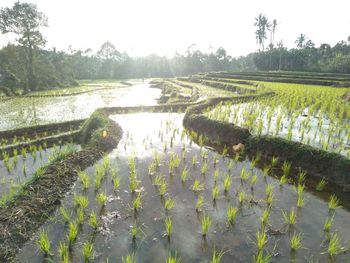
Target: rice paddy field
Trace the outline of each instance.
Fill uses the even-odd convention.
[[[308,187],[309,173],[296,168],[290,160],[282,160],[278,155],[269,160],[259,150],[253,157],[239,151],[232,151],[232,145],[213,145],[199,132],[184,127],[183,120],[190,110],[184,111],[187,106],[204,105],[199,117],[227,125],[232,124],[246,129],[254,136],[278,137],[312,147],[340,157],[346,163],[350,155],[349,102],[344,99],[350,77],[346,75],[276,72],[239,73],[229,72],[217,72],[182,78],[151,81],[156,84],[128,81],[130,85],[108,82],[84,83],[84,93],[65,91],[45,92],[43,97],[13,98],[0,102],[0,109],[5,111],[0,117],[0,130],[8,136],[0,139],[2,143],[0,162],[0,208],[5,210],[22,198],[27,199],[26,189],[31,188],[52,166],[70,159],[75,153],[93,151],[98,144],[86,144],[84,129],[89,123],[83,120],[72,127],[61,128],[55,131],[40,125],[86,119],[99,108],[110,109],[107,117],[109,122],[120,126],[122,133],[117,145],[108,151],[100,151],[98,160],[80,169],[76,165],[72,172],[77,177],[58,201],[42,200],[55,203],[55,208],[35,230],[25,233],[30,226],[19,228],[27,238],[17,238],[15,257],[5,262],[154,262],[252,262],[256,263],[279,262],[350,262],[350,193],[333,189],[327,179],[319,179],[314,187]],[[12,241],[6,235],[6,218],[0,217],[0,259],[7,258],[5,247]],[[175,104],[156,106],[164,88],[173,89],[172,100],[184,103],[176,110]],[[26,136],[9,136],[5,131],[31,126]],[[24,207],[12,209],[11,220],[23,215]],[[98,137],[109,137],[108,125],[96,133]],[[71,138],[52,140],[63,133],[74,134]],[[126,106],[145,106],[143,110],[128,111]],[[56,96],[70,92],[73,96]],[[27,105],[35,105],[35,113]],[[118,112],[112,107],[122,107]],[[40,195],[39,189],[34,195]]]

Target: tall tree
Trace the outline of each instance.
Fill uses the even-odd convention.
[[[36,85],[36,81],[34,71],[34,66],[35,52],[37,48],[45,44],[45,40],[39,29],[47,26],[47,17],[43,13],[38,11],[36,4],[26,3],[21,3],[17,1],[12,8],[2,8],[0,11],[0,29],[3,34],[12,33],[19,37],[16,39],[19,44],[25,48],[26,58],[26,72],[27,76],[26,91],[34,89]]]
[[[103,77],[109,78],[113,78],[114,76],[116,64],[120,59],[121,55],[119,51],[117,50],[113,44],[108,41],[104,42],[106,43],[103,43],[100,49],[97,53],[98,57],[102,59],[103,60],[101,70],[101,74],[105,76]]]
[[[267,39],[266,32],[270,28],[270,24],[267,17],[264,14],[260,13],[255,19],[254,27],[255,25],[257,28],[256,33],[255,31],[257,43],[259,44],[259,48],[263,47],[262,48],[263,52],[265,49],[265,39]]]
[[[271,43],[273,47],[274,44],[274,40],[277,27],[278,23],[276,19],[273,19],[272,23],[270,27],[270,45]]]
[[[283,40],[280,40],[277,44],[277,46],[279,50],[279,65],[278,69],[281,70],[282,70],[282,56],[284,48],[283,44]]]
[[[98,56],[102,58],[107,60],[116,59],[120,57],[120,53],[112,43],[108,41],[107,41],[103,43],[100,49],[97,54],[98,54]]]
[[[304,47],[307,40],[307,39],[306,35],[305,35],[301,33],[296,40],[295,43],[296,44],[299,49],[300,47],[300,49]]]

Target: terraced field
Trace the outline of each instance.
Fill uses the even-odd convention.
[[[227,262],[349,262],[350,211],[349,104],[343,97],[350,76],[322,74],[278,72],[235,73],[218,72],[171,79],[157,79],[144,83],[129,81],[123,83],[84,83],[84,88],[41,93],[30,97],[5,100],[1,107],[10,107],[17,117],[13,120],[10,113],[1,116],[0,197],[0,262]],[[36,122],[29,120],[34,111],[23,112],[20,100],[37,105]],[[53,108],[48,115],[43,99]],[[30,121],[25,122],[17,118],[21,114]],[[71,107],[64,106],[66,98]]]

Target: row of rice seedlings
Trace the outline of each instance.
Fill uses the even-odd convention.
[[[345,148],[345,140],[349,135],[350,129],[349,124],[342,121],[345,114],[350,115],[349,111],[344,108],[344,105],[339,105],[339,99],[335,100],[336,104],[325,106],[324,108],[317,106],[320,104],[319,97],[308,101],[312,106],[306,106],[306,104],[298,105],[296,98],[306,102],[306,98],[303,94],[297,97],[287,97],[291,94],[286,93],[283,97],[276,96],[272,99],[259,100],[258,102],[253,102],[246,104],[238,104],[234,106],[228,102],[225,107],[221,104],[216,107],[206,115],[212,118],[220,120],[233,122],[237,125],[241,125],[248,128],[259,136],[262,135],[263,119],[267,128],[263,134],[272,134],[278,137],[283,125],[288,131],[285,137],[290,140],[296,140],[293,129],[297,129],[300,135],[300,142],[310,144],[311,138],[314,144],[316,141],[320,147],[326,150],[332,150],[331,147],[338,148],[338,152],[345,151],[349,157],[350,151]],[[310,134],[311,126],[311,118],[319,120],[315,131],[313,140],[310,136],[305,141],[305,132]],[[334,105],[338,105],[340,116],[336,121],[334,110]],[[328,118],[330,124],[326,129],[322,126],[324,117]],[[281,103],[285,102],[288,105],[293,105],[293,108],[281,107]],[[275,133],[270,129],[274,115]],[[305,110],[308,116],[304,119],[300,117]],[[324,116],[327,108],[331,109],[331,114]],[[288,120],[287,124],[282,122],[282,120]],[[319,104],[314,104],[317,99]],[[318,143],[315,139],[319,138]],[[259,122],[256,124],[256,119]]]
[[[202,219],[201,220],[201,232],[203,237],[207,237],[206,236],[211,226],[212,222],[211,217],[210,219],[209,215],[203,215]]]
[[[166,217],[164,221],[166,232],[168,239],[169,241],[172,233],[172,218],[170,217]]]
[[[181,174],[181,180],[182,182],[186,182],[188,179],[189,174],[189,170],[188,170],[187,166],[184,166],[184,167]]]
[[[47,231],[43,230],[41,230],[39,234],[38,244],[39,248],[44,254],[45,256],[49,256],[51,252],[51,245],[50,241],[48,237]]]
[[[323,191],[327,183],[325,179],[323,177],[318,183],[316,186],[316,190],[319,191]]]
[[[8,152],[4,151],[2,153],[2,157],[4,161],[5,166],[9,172],[11,170],[13,166],[15,167],[17,166],[18,160],[18,154],[19,156],[18,149],[16,148],[14,148],[12,152],[12,157],[13,155],[12,162],[11,164],[10,158],[10,154]],[[37,155],[37,151],[39,151],[40,157],[42,157],[43,147],[44,146],[40,145],[38,147],[35,145],[30,145],[29,148],[29,150],[34,160],[35,161],[36,161]],[[27,149],[26,147],[22,147],[21,150],[21,154],[24,161],[26,160],[27,154]],[[45,148],[46,150],[46,145]]]
[[[290,226],[291,226],[295,225],[296,219],[296,213],[294,208],[293,206],[290,210],[289,215],[284,211],[282,211],[283,219],[284,217],[284,222]]]
[[[235,224],[234,223],[236,218],[239,210],[237,207],[229,206],[227,210],[227,221],[229,225]]]
[[[297,195],[297,206],[298,208],[302,208],[303,207],[305,203],[304,192],[305,187],[304,185],[298,184],[297,189],[296,187]]]
[[[175,201],[169,197],[165,199],[164,203],[164,207],[166,211],[169,211],[174,207]]]
[[[197,179],[194,180],[194,181],[191,189],[195,192],[201,191],[204,190],[204,184],[202,183]]]
[[[136,259],[135,254],[131,253],[133,254],[128,254],[127,256],[123,257],[122,258],[122,263],[136,263]]]

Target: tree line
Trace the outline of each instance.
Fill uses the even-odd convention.
[[[96,53],[91,50],[77,50],[71,47],[67,52],[45,48],[46,39],[41,32],[43,28],[48,26],[48,17],[38,10],[36,4],[16,2],[13,6],[0,9],[0,31],[2,35],[11,34],[17,37],[15,41],[0,49],[0,91],[14,94],[55,87],[78,85],[77,80],[88,79],[117,79],[182,76],[194,74],[199,72],[222,71],[289,70],[321,71],[350,73],[350,45],[343,40],[333,47],[327,44],[322,44],[318,49],[305,35],[301,34],[296,41],[296,47],[289,50],[283,46],[282,41],[275,42],[275,33],[279,24],[276,19],[270,21],[265,15],[260,14],[255,18],[256,38],[260,51],[236,58],[229,56],[223,47],[208,53],[201,52],[194,43],[182,54],[177,53],[171,58],[154,54],[142,57],[131,57],[127,53],[117,50],[113,43],[106,41]],[[270,40],[267,46],[268,34]]]
[[[334,72],[335,73],[350,73],[350,35],[346,41],[343,40],[332,46],[326,43],[321,44],[318,48],[315,46],[314,42],[305,35],[301,34],[295,39],[295,47],[288,50],[287,48],[283,46],[283,40],[275,42],[274,36],[277,29],[278,21],[275,19],[271,21],[263,14],[259,14],[255,19],[256,32],[255,32],[257,43],[260,51],[250,54],[254,64],[258,70],[273,70],[296,71]],[[265,50],[265,41],[270,40],[268,46]],[[268,31],[270,33],[269,40],[268,38]]]
[[[106,41],[97,52],[93,53],[91,49],[83,50],[76,50],[70,47],[68,52],[45,49],[45,39],[41,32],[42,28],[48,26],[47,16],[38,10],[36,4],[16,2],[12,7],[8,7],[0,9],[0,31],[3,35],[11,34],[16,36],[16,41],[0,49],[0,88],[10,93],[17,93],[54,87],[77,85],[77,80],[88,79],[116,79],[183,76],[207,71],[238,70],[241,60],[227,55],[226,50],[221,47],[211,53],[202,53],[195,44],[191,45],[184,54],[176,54],[171,58],[154,54],[143,57],[131,57],[125,52],[119,52],[112,43]]]

